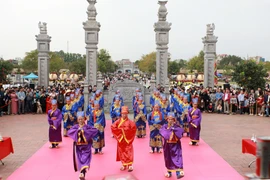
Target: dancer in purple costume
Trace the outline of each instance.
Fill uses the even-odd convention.
[[[196,98],[191,101],[193,101],[192,105],[193,107],[189,110],[188,115],[189,128],[190,136],[190,145],[198,145],[200,137],[201,125],[201,118],[202,120],[201,112],[199,108],[197,108],[198,106],[198,99]]]
[[[52,105],[52,109],[48,111],[48,115],[49,131],[49,140],[51,144],[50,148],[58,148],[59,143],[63,142],[62,141],[61,126],[62,119],[62,115],[61,111],[57,108],[57,102],[54,98],[51,103]]]
[[[181,142],[180,140],[184,131],[176,122],[175,114],[173,112],[169,112],[167,116],[167,118],[168,124],[163,125],[161,129],[160,128],[160,133],[164,140],[163,147],[164,155],[165,165],[167,169],[167,173],[164,175],[168,178],[172,176],[172,172],[176,172],[177,179],[184,177],[183,164],[182,151]]]
[[[81,112],[77,112],[77,114],[78,124],[74,125],[68,132],[68,136],[70,137],[74,140],[73,149],[73,157],[74,167],[75,171],[79,170],[80,172],[79,178],[80,180],[84,180],[85,178],[86,171],[89,169],[92,156],[91,148],[92,144],[92,138],[93,138],[98,134],[98,130],[97,129],[86,124],[85,123],[85,116],[83,111],[79,111]]]

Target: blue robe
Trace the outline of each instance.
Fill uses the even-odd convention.
[[[112,120],[112,124],[113,123],[121,117],[121,109],[122,105],[121,104],[117,105],[116,104],[112,104],[112,105],[110,109],[110,115]]]
[[[146,127],[147,117],[147,113],[146,106],[143,104],[139,105],[137,105],[137,108],[135,112],[134,110],[134,114],[135,120],[134,120],[136,124],[137,129],[136,134],[137,137],[142,137],[146,136]]]
[[[183,122],[183,124],[184,132],[187,133],[188,137],[189,135],[189,126],[188,117],[188,113],[191,108],[190,104],[186,103],[185,105],[183,102],[182,106],[183,112],[181,118]]]
[[[158,113],[152,111],[152,112],[148,114],[147,118],[149,127],[150,127],[150,147],[155,148],[161,148],[162,146],[162,138],[159,132],[160,129],[165,123],[164,115],[161,111],[160,114],[156,114]],[[161,115],[161,119],[160,117]]]
[[[77,119],[75,115],[75,111],[73,109],[73,105],[71,104],[69,105],[67,104],[63,106],[62,110],[62,114],[64,125],[64,133],[65,137],[67,134],[67,130],[68,130],[76,123],[76,119]]]
[[[93,139],[93,148],[98,149],[104,148],[105,144],[104,130],[106,126],[106,122],[104,112],[103,110],[93,110],[90,116],[89,120],[87,124],[91,126],[91,127],[95,127],[99,132],[97,137]]]
[[[119,97],[119,98],[121,106],[124,106],[124,101],[122,96]],[[112,105],[115,101],[116,96],[117,97],[116,94],[113,98],[113,100]]]
[[[96,97],[96,99],[94,100],[99,101],[100,109],[103,109],[104,105],[104,96],[102,95],[98,96],[100,97]]]

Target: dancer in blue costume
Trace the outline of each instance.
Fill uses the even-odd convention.
[[[97,90],[95,96],[95,101],[98,101],[100,106],[100,109],[103,109],[104,105],[104,98],[102,94],[101,90]]]
[[[71,101],[70,97],[66,97],[66,103],[63,107],[62,110],[62,114],[64,125],[64,129],[63,134],[66,138],[67,136],[67,131],[73,126],[76,121],[76,117],[74,112],[72,108],[73,106],[71,102]]]
[[[164,95],[162,95],[161,98],[161,110],[164,115],[165,120],[167,117],[167,115],[170,111],[171,110],[170,105],[167,100],[167,97]]]
[[[111,106],[110,111],[110,115],[112,120],[112,124],[113,123],[121,117],[121,110],[122,104],[121,106],[119,97],[116,97],[113,104]]]
[[[181,118],[183,122],[183,126],[184,132],[189,138],[189,126],[188,117],[188,113],[191,108],[190,104],[188,102],[188,96],[184,96],[183,102],[182,105],[183,112]]]
[[[112,105],[114,102],[116,97],[117,98],[118,96],[121,106],[124,106],[124,101],[122,96],[121,95],[120,90],[117,90],[113,99]]]
[[[102,149],[104,146],[105,148],[105,141],[104,130],[106,126],[106,122],[104,113],[103,109],[100,108],[99,101],[95,101],[94,104],[94,109],[91,114],[89,119],[88,124],[89,125],[98,129],[99,130],[97,138],[94,138],[93,141],[93,147],[95,150],[95,154],[100,153],[98,154],[103,154]]]
[[[144,138],[146,135],[146,128],[147,116],[147,112],[145,104],[143,102],[143,98],[144,97],[140,96],[138,101],[138,105],[137,106],[136,111],[134,111],[134,114],[136,126],[137,127],[136,136],[139,138]]]
[[[136,100],[138,97],[137,93],[141,92],[140,91],[140,90],[141,89],[137,88],[136,87],[135,94],[132,99],[132,106],[134,107],[134,105],[137,100]],[[135,110],[134,108],[132,109]]]
[[[86,113],[87,121],[89,121],[89,119],[94,109],[94,103],[95,97],[93,96],[91,96],[89,102],[89,104],[87,108]]]
[[[147,116],[149,126],[150,128],[150,146],[151,148],[150,153],[154,153],[155,151],[159,153],[162,153],[161,149],[162,147],[162,138],[159,132],[160,129],[165,122],[164,116],[162,112],[160,111],[160,107],[158,102],[157,101],[152,112],[148,114],[148,118]]]

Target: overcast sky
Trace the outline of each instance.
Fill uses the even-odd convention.
[[[201,38],[206,35],[206,24],[215,23],[216,27],[215,34],[218,38],[217,49],[217,54],[231,54],[243,57],[252,56],[261,56],[270,61],[270,0],[169,0],[167,5],[168,13],[167,20],[173,24],[170,33],[169,51],[173,59],[188,59],[195,55],[201,50],[203,46]],[[36,49],[36,44],[35,35],[39,34],[38,21],[47,22],[48,34],[52,36],[51,51],[67,50],[67,41],[69,41],[69,52],[85,54],[84,32],[82,22],[87,20],[86,10],[89,3],[85,0],[0,0],[0,28],[0,57],[7,59],[19,57],[23,58],[26,52]],[[128,59],[135,61],[145,54],[155,51],[155,34],[153,26],[158,19],[157,14],[159,6],[156,0],[97,0],[96,8],[98,13],[97,20],[101,25],[101,30],[99,34],[99,49],[104,48],[108,50],[111,55],[113,60]]]

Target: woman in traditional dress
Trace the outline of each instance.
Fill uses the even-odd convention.
[[[11,98],[11,113],[15,115],[16,114],[18,114],[18,98],[14,90],[13,90],[10,96]]]
[[[50,148],[58,148],[59,143],[63,142],[62,141],[61,129],[62,115],[61,111],[57,108],[57,102],[56,100],[52,100],[51,105],[52,103],[52,109],[48,111],[48,115],[49,131],[49,140],[51,144]]]
[[[155,151],[159,153],[162,153],[161,149],[162,147],[162,138],[159,132],[160,129],[165,122],[163,113],[160,111],[160,107],[157,101],[156,103],[154,106],[154,107],[153,111],[149,114],[148,115],[147,120],[148,118],[148,122],[150,129],[150,146],[151,148],[150,153],[154,153]]]
[[[160,133],[164,140],[163,147],[164,155],[165,165],[167,169],[167,173],[164,175],[168,178],[172,176],[172,172],[176,172],[177,179],[184,177],[183,165],[182,150],[181,142],[180,140],[182,136],[183,132],[183,130],[179,125],[176,120],[175,116],[173,112],[169,112],[167,118],[168,124],[163,125],[161,129],[160,128]]]
[[[196,108],[198,107],[198,99],[192,99],[193,103],[192,104],[193,107],[189,110],[188,115],[189,128],[190,136],[190,145],[198,145],[200,137],[201,123],[201,113],[200,109]]]
[[[92,144],[92,138],[93,138],[98,134],[98,130],[86,124],[85,123],[85,116],[83,111],[79,111],[78,113],[77,111],[77,116],[78,124],[74,125],[68,132],[68,136],[72,138],[74,142],[73,147],[73,160],[75,172],[78,170],[80,171],[79,180],[84,180],[85,178],[86,171],[90,168],[90,164],[92,156],[91,148]]]

